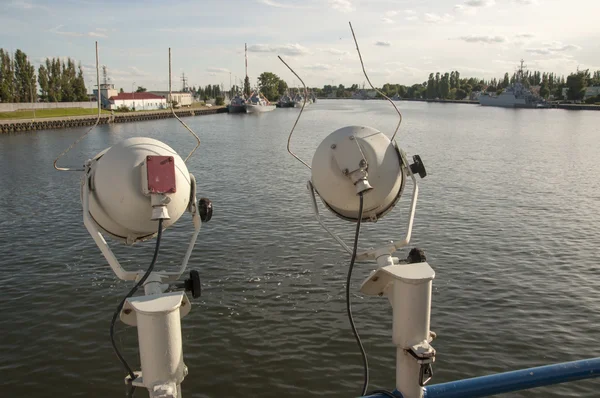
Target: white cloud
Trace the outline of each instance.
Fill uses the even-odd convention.
[[[42,9],[48,11],[48,7],[43,6],[33,3],[29,1],[21,0],[14,0],[7,4],[8,5],[15,8],[19,8],[25,10]]]
[[[507,41],[506,37],[500,36],[475,35],[472,35],[468,36],[463,36],[459,38],[459,39],[469,43],[503,43]]]
[[[417,68],[409,66],[407,66],[403,63],[394,61],[395,62],[388,62],[384,64],[387,66],[392,66],[395,73],[399,73],[406,74],[413,76],[422,74],[423,73],[422,69]]]
[[[375,44],[376,46],[389,47],[391,46],[391,43],[387,41],[377,41]]]
[[[465,71],[464,72],[480,74],[480,75],[489,74],[490,71],[484,69],[471,67],[465,66],[455,66],[451,69],[460,71],[461,72]]]
[[[354,11],[354,7],[350,1],[348,0],[329,0],[329,4],[331,8],[335,9],[341,12],[350,12]]]
[[[539,4],[538,0],[513,0],[515,3],[523,5],[535,5]]]
[[[349,52],[333,48],[329,48],[325,49],[319,49],[319,51],[327,52],[334,55],[349,55]]]
[[[108,36],[106,34],[99,32],[88,32],[87,35],[91,37],[107,38]]]
[[[104,33],[105,30],[100,29],[96,29],[96,31],[91,31],[85,34],[80,32],[66,31],[62,30],[65,25],[59,25],[49,30],[51,32],[62,36],[75,37],[81,37],[85,36],[101,38],[105,38],[109,37]]]
[[[94,30],[101,32],[106,32],[109,30],[105,28],[97,28]]]
[[[472,15],[476,15],[477,9],[486,7],[490,7],[495,5],[495,0],[467,0],[462,4],[457,4],[454,8],[458,11],[463,12],[461,13]]]
[[[231,72],[227,69],[225,68],[221,68],[211,67],[206,69],[207,72],[216,73],[229,73]]]
[[[391,11],[387,11],[385,14],[385,16],[390,17],[396,16],[398,13],[398,11],[392,10]]]
[[[275,45],[257,44],[248,47],[248,51],[253,52],[261,52],[278,53],[291,56],[296,56],[305,55],[309,53],[308,49],[298,44]]]
[[[130,66],[132,67],[129,67],[132,76],[145,77],[151,76],[151,74],[138,68],[134,66]]]
[[[384,17],[381,19],[383,23],[390,24],[394,23],[394,20],[391,19],[386,17]]]
[[[410,21],[416,20],[419,18],[415,15],[417,14],[414,10],[408,9],[407,9],[403,11],[405,15],[405,20]]]
[[[136,67],[133,66],[126,69],[110,68],[108,70],[108,76],[114,76],[123,78],[140,77],[147,77],[151,76],[151,74]]]
[[[560,42],[554,42],[550,43],[542,43],[542,47],[534,48],[529,48],[525,50],[529,53],[540,55],[546,55],[559,53],[569,51],[580,50],[581,47],[571,44],[564,44]]]
[[[291,6],[289,5],[284,4],[271,0],[258,0],[258,2],[263,4],[266,5],[279,8],[291,8]]]
[[[331,65],[327,64],[314,64],[312,65],[306,65],[302,67],[305,69],[314,70],[318,71],[322,71],[329,70],[333,68]]]
[[[453,20],[452,16],[448,14],[440,15],[433,13],[426,13],[425,12],[424,17],[425,22],[432,23],[449,22]]]
[[[63,25],[59,25],[54,28],[50,29],[50,32],[60,35],[64,36],[77,37],[83,36],[83,34],[81,33],[76,32],[64,31],[61,29],[65,26]]]
[[[530,33],[520,33],[522,34],[518,34],[514,37],[524,39],[529,39],[535,37],[535,35]]]
[[[469,7],[487,7],[491,6],[495,4],[495,0],[465,0],[464,4]]]

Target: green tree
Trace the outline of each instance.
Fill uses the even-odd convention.
[[[592,76],[589,83],[590,86],[600,86],[600,70],[596,71],[595,71]]]
[[[401,85],[398,89],[398,94],[400,98],[405,98],[407,95],[407,88],[405,86]]]
[[[440,81],[440,98],[445,99],[449,98],[450,88],[450,83],[449,79],[450,79],[449,73],[445,73],[442,77]]]
[[[468,94],[464,89],[460,88],[456,90],[455,98],[458,100],[462,100],[466,98],[468,95]]]
[[[440,73],[438,71],[435,76],[435,81],[434,90],[435,94],[434,98],[438,98],[441,97],[440,77]]]
[[[433,73],[430,73],[429,78],[427,82],[427,89],[426,94],[427,98],[431,99],[435,98],[436,94],[435,82]]]
[[[119,94],[124,93],[124,92],[123,88],[120,88],[119,90]]]
[[[136,90],[137,93],[144,92],[148,91],[147,90],[145,87],[139,86],[138,86]]]
[[[502,84],[502,88],[505,88],[509,86],[510,85],[510,81],[509,74],[507,73],[505,73]]]
[[[56,58],[51,59],[46,59],[46,68],[48,71],[49,80],[48,99],[49,102],[61,102],[61,88],[62,76],[60,60]]]
[[[84,79],[83,74],[83,69],[80,63],[78,66],[78,72],[77,76],[74,81],[73,85],[75,100],[78,101],[87,101],[88,97]]]
[[[38,73],[38,81],[40,88],[41,100],[45,102],[49,101],[48,100],[49,82],[48,71],[44,65],[43,64],[39,66]]]
[[[74,85],[76,77],[75,65],[74,61],[68,58],[66,64],[64,61],[62,64],[62,74],[60,79],[61,99],[62,102],[71,102],[76,100]]]
[[[287,83],[283,80],[280,79],[278,85],[278,93],[279,95],[283,95],[286,91],[288,88],[288,87]]]
[[[271,72],[263,72],[258,78],[258,86],[260,91],[267,99],[271,101],[275,101],[278,99],[279,85],[280,78],[275,74]]]
[[[589,70],[579,71],[577,73],[573,73],[568,76],[566,81],[566,85],[568,89],[567,95],[569,100],[583,100],[585,93],[585,89],[587,86],[587,82],[589,78]]]
[[[30,102],[34,100],[34,93],[37,92],[37,87],[35,81],[35,69],[28,59],[26,54],[19,49],[17,49],[14,58],[14,95],[13,102]]]
[[[13,62],[9,52],[4,50],[0,49],[0,102],[8,103],[13,102],[13,96],[14,88],[13,79],[14,81]]]
[[[539,93],[542,98],[548,98],[549,94],[550,94],[550,90],[547,84],[545,83],[544,82],[540,88],[540,92]]]

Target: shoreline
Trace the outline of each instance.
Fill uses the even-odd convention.
[[[549,107],[539,108],[523,108],[515,107],[511,109],[553,109],[574,110],[582,111],[583,110],[600,111],[600,105],[588,104],[553,103]],[[417,102],[440,103],[451,103],[462,104],[479,105],[479,101],[469,100],[464,100],[424,99],[404,98],[397,100],[392,100],[395,102],[402,101]],[[370,101],[387,100],[384,98],[372,98],[367,99],[351,98],[317,98],[321,100],[347,100]],[[510,106],[506,108],[511,110]]]
[[[32,119],[8,119],[0,120],[0,134],[16,133],[20,132],[77,127],[90,126],[95,124],[98,117],[97,115],[87,115],[83,116],[75,116],[55,117]],[[169,118],[173,118],[172,110],[145,111],[109,114],[104,113],[100,115],[99,124],[123,123],[162,119]],[[174,112],[179,117],[199,116],[223,113],[227,113],[227,107],[223,106],[198,109],[179,109]]]

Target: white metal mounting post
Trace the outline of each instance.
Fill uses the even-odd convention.
[[[361,292],[368,295],[387,296],[393,306],[393,327],[392,336],[396,349],[396,389],[401,392],[404,398],[423,398],[423,386],[431,375],[431,365],[435,358],[435,351],[429,344],[431,340],[430,325],[432,281],[436,274],[427,262],[421,263],[389,265],[382,266],[370,276],[361,286]],[[378,264],[393,264],[395,260],[390,256],[384,254],[377,258]]]

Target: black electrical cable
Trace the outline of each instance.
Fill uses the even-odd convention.
[[[133,296],[138,289],[147,279],[153,270],[158,256],[162,233],[162,227],[163,219],[158,219],[158,233],[153,257],[149,267],[143,276],[122,300],[113,315],[110,327],[110,337],[112,345],[116,355],[127,371],[132,382],[136,377],[136,376],[119,350],[114,339],[114,329],[116,321],[127,299]],[[131,386],[132,387],[129,392],[129,396],[133,396],[133,392],[135,391],[135,387]]]
[[[352,274],[357,252],[358,241],[363,212],[363,195],[362,191],[359,195],[360,201],[358,218],[355,235],[352,255],[346,281],[346,305],[347,313],[350,325],[355,338],[360,350],[362,358],[364,371],[364,382],[361,394],[362,397],[366,394],[369,381],[369,369],[367,357],[362,342],[354,324],[350,296],[350,287]]]
[[[358,333],[353,319],[350,295],[350,286],[352,274],[357,254],[357,250],[364,205],[363,193],[362,192],[358,194],[360,199],[359,206],[359,211],[353,247],[353,251],[347,276],[346,285],[346,305],[349,322],[356,341],[359,347],[363,363],[364,373],[364,381],[361,396],[367,395],[367,390],[369,382],[369,367],[366,353],[360,337]],[[374,390],[368,394],[370,395],[377,394],[382,394],[389,397],[396,398],[398,397],[391,392],[386,390]]]

